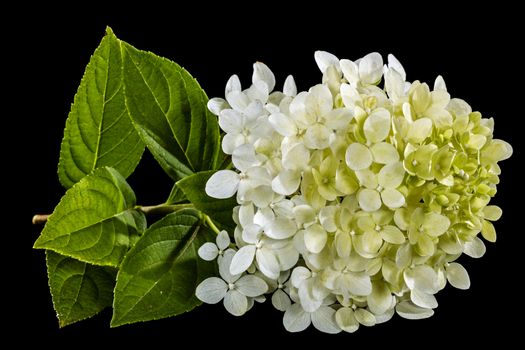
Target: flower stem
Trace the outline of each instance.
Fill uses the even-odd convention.
[[[179,210],[187,208],[194,208],[194,205],[190,203],[185,203],[183,204],[176,204],[170,205],[166,204],[162,204],[150,206],[141,206],[139,205],[135,206],[135,209],[140,211],[147,215],[163,215],[178,211]],[[52,214],[38,214],[33,216],[32,221],[33,225],[40,225],[45,224],[51,215]]]
[[[212,230],[217,234],[221,233],[220,232],[220,231],[217,227],[213,222],[209,216],[203,213],[202,213],[205,224]]]
[[[151,206],[136,206],[135,209],[139,210],[146,215],[160,215],[167,214],[183,209],[190,208],[194,208],[194,205],[190,203],[186,203],[182,204],[174,204],[172,205],[162,204]]]

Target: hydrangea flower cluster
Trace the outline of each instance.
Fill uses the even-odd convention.
[[[489,204],[499,181],[500,168],[497,163],[511,156],[512,148],[507,142],[493,138],[494,120],[484,118],[463,100],[450,97],[442,76],[437,77],[432,90],[426,83],[406,81],[405,70],[394,56],[389,55],[386,66],[378,53],[371,53],[356,61],[340,59],[329,53],[318,51],[314,57],[323,75],[322,83],[298,94],[292,75],[287,78],[282,92],[274,90],[276,77],[265,64],[255,63],[251,86],[243,91],[238,76],[232,76],[226,86],[225,99],[213,98],[207,106],[217,116],[224,135],[221,149],[231,156],[235,170],[219,170],[207,182],[206,193],[213,198],[226,198],[236,195],[234,245],[225,231],[218,235],[217,244],[207,243],[200,248],[199,255],[206,260],[218,259],[220,277],[207,278],[197,287],[196,296],[205,303],[222,303],[232,315],[241,315],[268,296],[275,308],[284,312],[283,325],[290,332],[302,331],[310,325],[325,333],[354,332],[359,328],[385,322],[396,313],[408,319],[430,318],[438,304],[435,294],[449,284],[460,289],[469,289],[470,281],[466,269],[455,261],[462,253],[478,259],[485,253],[485,246],[478,234],[488,241],[495,242],[496,234],[492,222],[501,217],[501,208]]]

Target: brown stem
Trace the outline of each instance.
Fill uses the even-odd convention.
[[[139,210],[146,215],[159,215],[168,214],[184,208],[194,208],[193,204],[176,204],[172,205],[162,204],[157,205],[149,206],[136,206],[135,209]],[[33,216],[32,223],[35,225],[42,225],[46,223],[51,214],[38,214]]]
[[[32,223],[35,225],[41,225],[46,223],[50,215],[51,214],[36,214],[38,215],[34,215],[32,219]]]

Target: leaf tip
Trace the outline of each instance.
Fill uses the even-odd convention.
[[[110,26],[106,26],[106,27],[105,31],[106,35],[111,36],[115,35],[111,27]]]
[[[115,317],[115,315],[114,313],[110,322],[110,328],[116,328],[126,324],[126,322],[122,322],[122,320]]]

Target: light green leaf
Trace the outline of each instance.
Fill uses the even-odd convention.
[[[111,306],[113,298],[113,290],[115,283],[116,270],[108,267],[93,266],[65,256],[50,251],[46,251],[46,257],[49,282],[53,303],[59,322],[60,328],[81,320],[91,317],[95,315],[105,308]]]
[[[40,236],[35,243],[34,248],[41,248],[50,250],[79,260],[97,265],[118,266],[123,257],[147,226],[143,213],[135,210],[135,196],[132,190],[121,175],[114,169],[105,167],[97,169],[91,174],[85,177],[68,190],[48,220]]]
[[[186,197],[196,208],[209,216],[223,228],[232,230],[236,227],[232,217],[232,210],[237,204],[235,197],[224,199],[216,199],[208,196],[205,191],[205,185],[209,178],[213,175],[214,171],[207,171],[203,172],[200,172],[178,181],[176,185],[183,191]]]
[[[129,110],[132,121],[143,141],[166,172],[172,179],[177,180],[200,170],[215,169],[218,165],[218,156],[220,148],[220,136],[217,118],[209,112],[206,105],[208,98],[196,80],[184,69],[177,64],[148,52],[138,50],[128,44],[123,43],[124,80],[126,88],[126,104]]]
[[[111,323],[113,327],[129,323],[163,318],[180,314],[188,311],[199,305],[200,301],[194,296],[197,285],[204,279],[214,274],[215,270],[214,265],[199,258],[197,253],[198,249],[203,243],[213,240],[214,234],[202,224],[198,211],[186,209],[168,215],[150,227],[127,255],[120,268],[117,278],[117,284],[115,289],[114,312]]]
[[[67,121],[61,146],[58,173],[60,181],[64,187],[69,188],[97,167],[110,166],[116,169],[125,177],[129,176],[134,170],[140,160],[144,150],[144,145],[132,124],[125,103],[125,98],[122,74],[121,42],[116,38],[109,27],[105,36],[91,58],[74,99]]]

